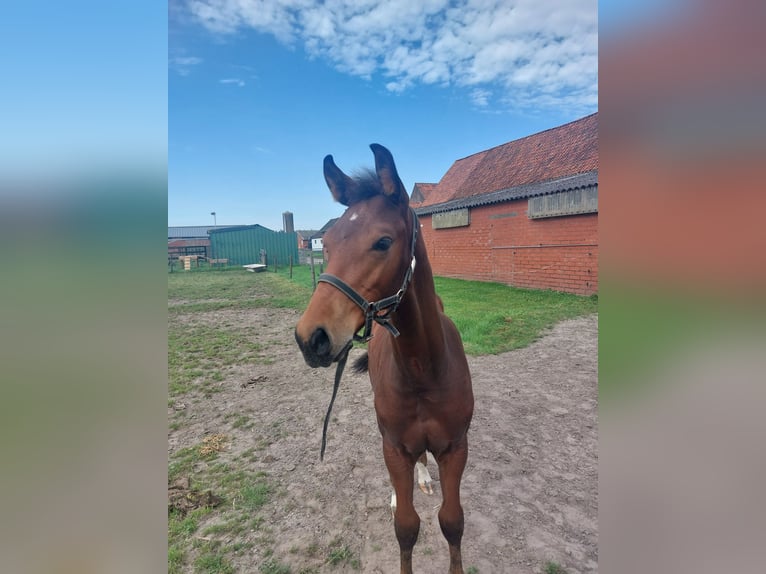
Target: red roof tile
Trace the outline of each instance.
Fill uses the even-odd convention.
[[[423,194],[424,199],[421,203],[413,201],[415,207],[434,205],[462,198],[485,194],[522,185],[598,170],[598,114],[594,113],[581,119],[480,152],[454,162],[450,168],[434,188]]]
[[[438,185],[434,183],[415,183],[413,188],[412,197],[412,202],[417,203],[421,203],[427,199],[436,187]]]

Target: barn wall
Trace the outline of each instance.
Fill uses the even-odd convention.
[[[291,256],[294,262],[298,261],[297,233],[277,232],[254,226],[243,228],[210,232],[212,258],[228,258],[230,265],[242,265],[260,263],[260,251],[265,250],[268,257],[268,264],[272,266],[276,260],[279,265],[287,265]]]
[[[586,214],[530,220],[527,216],[527,199],[515,201],[470,209],[470,222],[469,226],[433,230],[430,215],[421,215],[422,230],[433,271],[436,275],[474,280],[499,282],[525,288],[550,289],[584,295],[589,295],[598,292],[598,214]]]
[[[209,255],[210,239],[203,239],[197,238],[195,239],[177,239],[168,241],[168,257],[176,258],[180,255],[195,254],[207,257]]]

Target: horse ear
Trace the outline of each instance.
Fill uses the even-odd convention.
[[[340,170],[335,164],[332,155],[327,155],[324,159],[324,176],[334,200],[348,207],[352,189],[357,185],[354,181]]]
[[[388,149],[378,144],[371,144],[370,147],[373,152],[375,158],[376,172],[381,183],[384,194],[397,203],[401,202],[408,204],[408,195],[398,174],[392,155]]]

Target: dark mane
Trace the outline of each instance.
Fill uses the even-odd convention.
[[[368,199],[377,195],[384,195],[383,190],[379,179],[375,171],[369,168],[365,168],[355,173],[353,178],[356,184],[353,188],[349,189],[349,205]]]

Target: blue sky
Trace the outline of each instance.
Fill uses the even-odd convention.
[[[4,4],[0,27],[0,74],[2,78],[0,118],[0,174],[13,180],[49,180],[58,182],[74,173],[128,171],[138,166],[160,172],[164,171],[167,149],[167,68],[164,55],[168,23],[166,11],[148,0],[120,3],[108,3],[91,0],[75,0],[71,2],[13,2]]]
[[[456,159],[579,118],[597,110],[597,5],[595,1],[560,2],[556,0],[377,1],[357,0],[263,0],[254,3],[225,0],[171,1],[169,13],[168,98],[168,225],[211,225],[213,210],[218,224],[258,224],[281,230],[283,211],[292,211],[296,229],[317,229],[344,209],[333,202],[322,175],[322,160],[329,152],[346,173],[373,165],[369,143],[379,143],[391,149],[404,184],[410,192],[415,182],[437,182]]]

